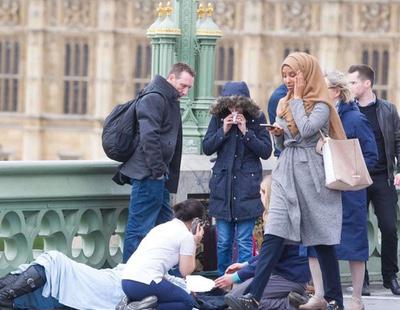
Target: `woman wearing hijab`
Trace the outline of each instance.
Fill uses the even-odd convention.
[[[244,262],[250,259],[252,255],[253,230],[257,218],[262,215],[263,209],[259,191],[259,185],[262,179],[262,167],[260,159],[269,159],[272,149],[269,133],[259,124],[266,123],[265,115],[250,97],[249,90],[245,82],[231,82],[225,83],[221,96],[216,101],[211,110],[212,117],[203,142],[203,151],[206,155],[217,154],[210,183],[210,205],[209,214],[216,218],[217,230],[217,247],[218,269],[219,275],[223,275],[228,267],[232,264],[233,246],[235,241],[238,249],[238,261]]]
[[[358,191],[342,191],[343,215],[343,220],[341,236],[341,243],[335,247],[336,251],[337,259],[349,261],[351,275],[353,288],[352,295],[352,299],[349,310],[363,310],[364,306],[361,299],[363,282],[365,271],[365,261],[369,259],[368,242],[367,219],[367,190],[363,189]],[[371,125],[363,113],[360,112],[356,103],[352,101],[348,83],[344,74],[338,71],[332,71],[325,76],[328,87],[330,97],[334,102],[346,133],[347,138],[351,139],[355,138],[359,140],[365,162],[369,170],[376,165],[378,159],[378,151]],[[314,296],[304,305],[300,306],[300,309],[309,310],[319,309],[324,305],[323,294],[324,296],[323,282],[318,261],[315,257],[315,252],[310,248],[309,258],[310,268],[312,273],[315,292]]]
[[[254,279],[247,289],[245,296],[228,298],[227,302],[233,310],[258,309],[258,304],[273,269],[281,255],[286,241],[293,242],[300,242],[307,246],[314,246],[321,266],[324,281],[327,309],[343,309],[343,298],[341,289],[339,268],[335,253],[334,245],[340,243],[342,216],[341,192],[324,187],[325,179],[322,156],[317,153],[315,148],[320,137],[320,130],[336,139],[345,139],[346,137],[338,114],[328,95],[328,89],[316,57],[303,53],[293,53],[286,58],[280,68],[284,84],[288,87],[288,93],[278,104],[275,127],[269,129],[276,141],[276,145],[282,151],[272,175],[272,187],[269,218]]]

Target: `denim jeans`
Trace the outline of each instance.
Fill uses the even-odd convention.
[[[217,246],[218,268],[218,274],[223,275],[227,267],[232,264],[232,254],[234,241],[236,241],[238,252],[237,262],[246,262],[252,257],[253,239],[253,231],[255,223],[255,219],[246,220],[234,222],[230,222],[218,219],[216,222],[217,224]]]
[[[146,297],[153,295],[157,296],[158,302],[157,310],[192,310],[194,305],[194,301],[193,297],[181,288],[174,284],[164,279],[157,283],[153,281],[148,285],[143,283],[131,280],[122,280],[122,287],[124,292],[128,298],[132,301],[138,301],[143,299]]]
[[[40,288],[30,293],[22,295],[14,299],[14,307],[17,309],[39,309],[46,310],[57,309],[68,308],[58,302],[58,300],[50,296],[45,298],[42,294],[43,287]]]
[[[165,187],[165,180],[154,180],[149,178],[141,180],[131,179],[132,189],[130,200],[129,213],[125,233],[123,253],[123,262],[126,263],[130,256],[135,252],[141,241],[154,226],[167,222],[173,218],[173,213],[170,204],[170,196],[169,192]]]

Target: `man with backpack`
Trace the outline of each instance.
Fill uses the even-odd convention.
[[[176,193],[178,185],[182,150],[182,124],[180,112],[179,98],[187,95],[194,82],[195,72],[191,67],[183,63],[176,63],[172,67],[166,79],[158,75],[145,87],[139,100],[135,102],[136,118],[138,144],[130,158],[122,164],[120,172],[129,179],[132,187],[129,209],[128,221],[126,227],[123,254],[123,262],[125,263],[136,249],[141,241],[154,226],[169,221],[174,217],[170,204],[170,193]]]

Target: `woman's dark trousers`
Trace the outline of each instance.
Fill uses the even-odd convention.
[[[251,293],[254,298],[258,301],[260,301],[264,290],[269,280],[270,276],[281,256],[284,248],[284,243],[285,239],[274,235],[266,234],[264,238],[260,253],[254,278],[252,282],[244,293]],[[338,262],[335,253],[334,246],[320,245],[315,246],[321,268],[324,283],[325,297],[327,301],[335,300],[339,306],[343,307],[343,299],[340,280],[340,275]]]

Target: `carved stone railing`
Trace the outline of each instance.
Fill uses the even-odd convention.
[[[117,265],[122,259],[121,248],[127,215],[130,191],[130,186],[117,186],[111,179],[117,163],[109,161],[39,161],[37,162],[0,162],[0,276],[16,268],[19,264],[31,261],[43,251],[54,249],[58,250],[78,261],[97,268]],[[207,191],[211,165],[206,158],[186,155],[183,159],[180,184],[180,190],[173,200],[182,200],[193,194],[203,194]],[[380,280],[380,235],[373,209],[370,207],[368,227],[370,259],[368,266],[372,280]],[[347,262],[341,262],[341,277],[346,282],[350,280],[350,276]],[[274,163],[270,162],[264,168],[268,174]],[[400,233],[400,221],[398,216],[398,229]]]
[[[20,264],[31,261],[42,252],[46,250],[56,249],[79,261],[94,267],[114,266],[121,261],[122,257],[120,247],[126,221],[130,190],[129,186],[118,186],[110,180],[117,163],[110,162],[72,161],[59,161],[55,162],[0,162],[0,276],[13,269]]]

